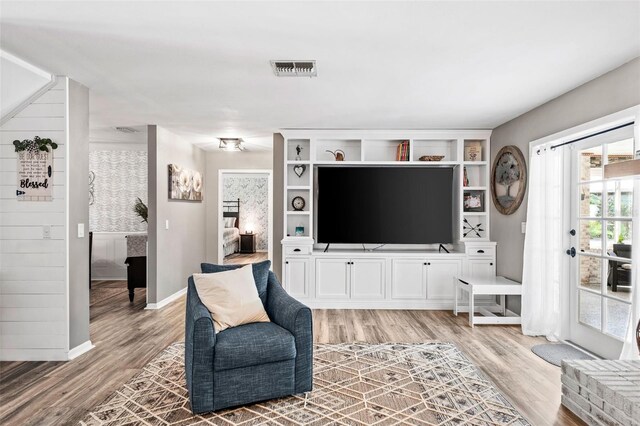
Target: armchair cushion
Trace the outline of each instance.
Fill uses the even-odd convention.
[[[252,264],[252,269],[255,282],[259,296],[264,306],[266,306],[267,300],[267,286],[269,275],[269,271],[271,264],[270,260]],[[202,273],[213,273],[227,271],[237,269],[246,265],[220,265],[208,263],[201,263],[201,269]]]
[[[228,329],[217,334],[216,339],[214,366],[214,371],[221,371],[288,360],[296,359],[296,349],[294,336],[283,328],[273,323],[252,323]]]
[[[209,274],[193,274],[197,292],[202,302],[211,313],[215,324],[216,333],[228,328],[255,322],[266,322],[270,321],[265,311],[264,306],[259,298],[255,284],[251,266],[247,265],[239,269]]]

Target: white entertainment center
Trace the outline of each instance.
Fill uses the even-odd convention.
[[[421,131],[337,130],[286,130],[281,132],[284,138],[284,193],[283,284],[288,292],[312,308],[393,309],[452,309],[454,304],[454,277],[462,275],[480,277],[496,276],[496,246],[489,238],[489,214],[490,130]],[[341,245],[333,245],[325,252],[326,245],[317,244],[315,238],[316,166],[343,166],[418,167],[447,167],[453,169],[453,244],[446,244],[449,253],[439,250],[437,245]],[[481,199],[481,208],[464,209],[464,198],[471,196]],[[398,145],[408,142],[408,151],[401,161],[396,159]],[[304,207],[294,208],[292,202],[297,197],[304,199]],[[470,148],[479,149],[479,155],[472,161],[469,157]],[[338,150],[344,153],[344,161],[337,161],[332,153]],[[420,161],[427,155],[433,161]]]

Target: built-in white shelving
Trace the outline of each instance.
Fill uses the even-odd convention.
[[[314,211],[314,167],[321,165],[352,166],[363,165],[373,165],[395,167],[450,167],[454,169],[454,213],[458,219],[454,226],[454,240],[463,241],[489,241],[489,222],[488,203],[490,199],[489,183],[490,131],[482,130],[421,131],[415,130],[395,131],[359,130],[284,130],[285,146],[284,153],[285,237],[313,237]],[[405,141],[409,143],[409,155],[405,161],[396,161],[396,153],[399,145]],[[297,195],[305,199],[305,206],[302,211],[293,210],[292,201]],[[335,161],[335,154],[339,150],[344,156],[344,161]],[[430,156],[434,161],[419,161],[423,156]]]

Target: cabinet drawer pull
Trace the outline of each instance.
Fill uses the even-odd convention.
[[[428,261],[427,265],[431,265],[430,261],[429,263]]]
[[[300,252],[301,250],[298,248],[296,248],[292,251],[296,252]]]
[[[285,264],[289,264],[289,262],[287,261],[285,261]]]
[[[493,263],[491,261],[490,266],[493,266]]]
[[[427,264],[427,262],[424,262],[423,265],[426,266]]]
[[[476,253],[482,253],[480,254],[485,253],[484,250],[480,249],[476,251],[478,252]]]

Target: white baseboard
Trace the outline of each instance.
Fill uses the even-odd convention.
[[[72,360],[94,348],[95,347],[90,340],[87,341],[69,350],[68,355],[68,360]]]
[[[157,303],[147,303],[145,309],[150,310],[155,310],[160,309],[183,296],[187,291],[187,287],[186,287],[171,295]]]

